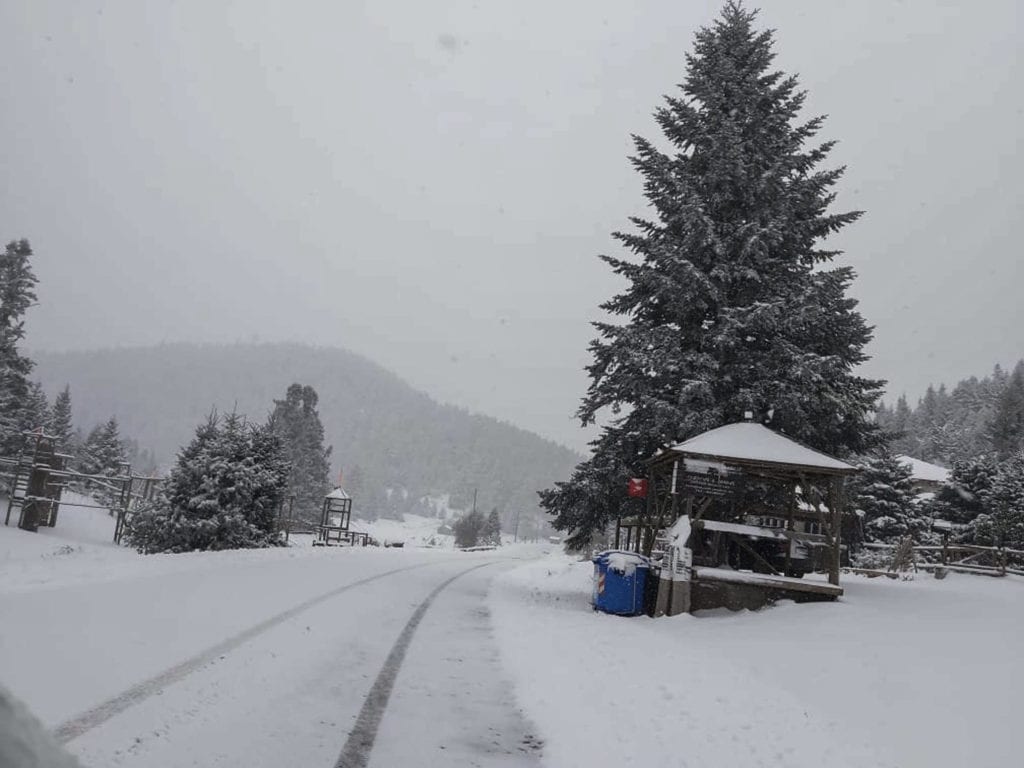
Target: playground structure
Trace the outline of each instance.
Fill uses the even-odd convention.
[[[313,546],[330,546],[334,545],[365,546],[369,545],[369,534],[352,530],[350,526],[352,506],[352,497],[339,486],[326,495],[323,502],[320,524],[316,526],[316,536],[313,542]]]
[[[120,544],[129,514],[145,509],[154,503],[163,478],[132,475],[130,464],[122,462],[116,475],[91,474],[70,470],[69,463],[71,456],[56,451],[56,438],[39,429],[25,434],[25,443],[21,454],[17,458],[0,457],[0,475],[9,479],[5,526],[10,525],[12,517],[17,510],[17,527],[34,533],[41,527],[52,527],[56,525],[61,506],[105,509],[117,517],[112,541]],[[95,503],[63,500],[63,493],[72,484],[83,492],[99,498]]]
[[[0,457],[0,478],[7,479],[7,501],[4,525],[9,527],[13,517],[18,528],[35,533],[41,527],[55,527],[62,506],[108,510],[115,519],[113,543],[120,544],[132,514],[146,511],[155,505],[166,478],[134,475],[128,462],[121,463],[116,475],[90,474],[69,469],[72,456],[57,451],[55,437],[38,429],[24,434],[25,440],[21,454],[16,458]],[[312,527],[315,546],[349,545],[366,546],[372,542],[368,533],[350,530],[352,498],[339,486],[324,498],[320,524]],[[294,517],[294,495],[284,495],[277,513],[277,530],[287,544],[291,534],[310,530]],[[71,487],[90,501],[64,498],[64,491]]]

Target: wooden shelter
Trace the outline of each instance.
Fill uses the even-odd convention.
[[[744,422],[719,427],[658,453],[648,463],[646,506],[636,517],[617,520],[615,546],[650,556],[658,566],[659,590],[651,611],[672,613],[712,607],[756,607],[781,596],[799,601],[836,598],[843,593],[838,581],[844,550],[842,544],[844,479],[859,470],[757,423]],[[801,579],[806,573],[827,571],[828,582]]]

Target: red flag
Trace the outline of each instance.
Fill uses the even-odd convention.
[[[646,479],[638,478],[630,478],[628,486],[628,494],[630,497],[647,498],[648,482]]]

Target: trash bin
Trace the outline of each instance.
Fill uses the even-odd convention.
[[[650,559],[636,553],[618,550],[609,550],[600,553],[593,558],[594,565],[593,606],[595,610],[618,615],[630,616],[639,614],[643,612],[644,591],[646,579],[650,568]]]

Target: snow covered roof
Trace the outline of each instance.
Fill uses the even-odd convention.
[[[856,468],[835,458],[807,447],[760,424],[749,422],[744,422],[722,426],[699,435],[673,447],[675,452],[708,456],[723,460],[735,460],[743,462],[757,462],[817,469],[838,473],[857,472]]]
[[[333,490],[327,494],[326,498],[335,499],[351,499],[350,495],[341,488],[337,487]]]
[[[910,468],[913,480],[943,483],[949,479],[951,471],[943,467],[905,455],[901,455],[896,457],[898,461]]]

